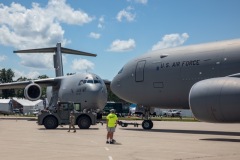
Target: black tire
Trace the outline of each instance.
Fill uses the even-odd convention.
[[[46,129],[56,129],[58,126],[58,122],[56,118],[52,116],[49,116],[45,118],[43,123]]]
[[[77,122],[80,129],[89,129],[89,128],[91,125],[91,121],[89,117],[87,116],[81,116],[78,120]]]
[[[153,122],[150,120],[144,120],[142,123],[142,128],[146,130],[148,130],[152,129],[153,125]]]
[[[129,125],[125,123],[122,123],[121,126],[123,127],[127,127]]]

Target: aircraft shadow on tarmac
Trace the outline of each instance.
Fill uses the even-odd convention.
[[[145,130],[141,129],[127,128],[120,128],[124,130],[134,131],[151,132],[157,132],[168,133],[172,133],[189,134],[199,134],[212,135],[216,135],[233,136],[240,136],[240,132],[235,132],[219,131],[211,131],[195,130],[185,130],[169,129],[157,129]]]
[[[39,128],[38,130],[68,130],[69,128],[68,127],[65,127],[63,128],[63,127],[59,127],[55,129],[45,129],[45,128]],[[89,128],[89,129],[87,129],[87,130],[99,130],[99,128]],[[76,130],[82,130],[82,129],[76,128]],[[73,131],[73,129],[70,130]],[[85,129],[86,130],[86,129]]]
[[[240,139],[236,139],[222,138],[207,138],[205,139],[201,139],[199,140],[209,141],[213,141],[226,142],[235,142],[240,143]]]

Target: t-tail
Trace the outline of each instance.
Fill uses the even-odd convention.
[[[63,53],[79,55],[90,56],[96,57],[98,55],[94,54],[85,52],[61,47],[61,43],[57,43],[56,47],[46,48],[33,49],[21,50],[14,51],[14,53],[50,53],[55,52],[55,54],[53,56],[54,65],[56,76],[57,77],[63,76],[64,75],[63,71],[62,54]]]

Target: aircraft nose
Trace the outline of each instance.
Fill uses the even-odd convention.
[[[117,95],[120,96],[121,92],[120,94],[120,79],[116,77],[111,81],[110,87],[112,92]]]
[[[100,109],[103,109],[105,106],[107,102],[107,95],[108,97],[106,87],[102,85],[99,86],[95,88],[92,88],[92,92],[95,96],[93,97],[97,97],[95,99],[96,106],[97,105],[96,107]]]

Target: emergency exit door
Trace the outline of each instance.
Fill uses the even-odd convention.
[[[137,64],[135,72],[135,81],[138,82],[143,82],[144,80],[144,71],[146,60],[141,60],[143,61],[139,61]]]

